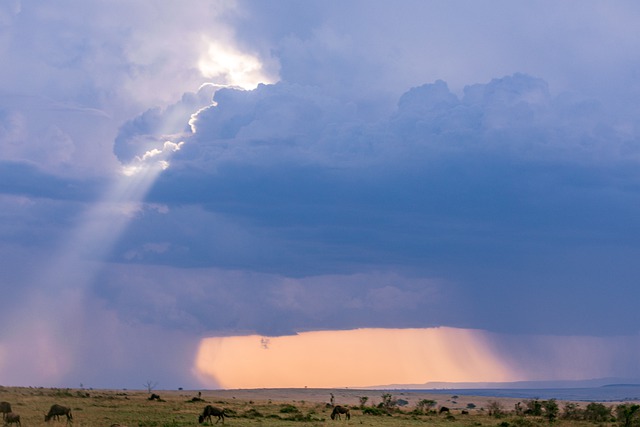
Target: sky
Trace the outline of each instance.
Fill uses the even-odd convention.
[[[4,296],[0,319],[0,383],[4,385],[140,388],[153,381],[161,388],[342,387],[457,381],[573,380],[606,377],[640,378],[640,321],[636,313],[640,272],[640,64],[639,3],[631,1],[402,1],[151,1],[5,0],[0,5],[0,287]]]

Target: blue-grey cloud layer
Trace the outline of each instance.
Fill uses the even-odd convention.
[[[134,261],[187,267],[228,268],[266,272],[287,277],[351,273],[381,269],[443,280],[464,303],[465,310],[439,319],[431,315],[426,297],[424,310],[400,310],[390,317],[390,326],[430,326],[444,323],[516,332],[581,333],[635,332],[638,326],[624,297],[634,287],[638,207],[637,136],[632,124],[608,115],[598,102],[552,95],[543,79],[517,74],[466,87],[461,98],[451,93],[443,80],[413,88],[400,97],[395,113],[379,121],[366,121],[355,106],[327,96],[315,87],[290,84],[262,85],[254,91],[219,90],[214,105],[197,113],[195,129],[150,192],[148,202],[169,206],[169,213],[156,212],[135,222],[115,257],[124,262],[127,250],[151,241],[171,242],[162,252],[147,251]],[[300,328],[337,327],[336,317],[345,319],[344,328],[379,324],[379,316],[357,318],[328,312],[314,323],[300,314]],[[276,310],[279,325],[273,331],[296,327],[297,319]],[[130,125],[125,125],[118,140],[125,141]],[[603,311],[603,316],[586,314]]]

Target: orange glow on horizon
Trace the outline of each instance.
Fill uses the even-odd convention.
[[[194,370],[203,383],[210,386],[212,382],[222,388],[267,388],[308,387],[319,388],[342,387],[357,387],[398,384],[420,384],[432,381],[512,381],[516,376],[502,358],[491,349],[487,333],[481,331],[443,327],[419,329],[361,329],[341,331],[328,331],[306,332],[291,336],[265,337],[256,335],[206,338],[201,341],[195,362]]]

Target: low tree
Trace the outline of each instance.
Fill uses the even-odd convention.
[[[639,415],[640,405],[636,404],[621,404],[616,407],[616,419],[619,425],[623,427],[631,427],[639,424]]]
[[[562,412],[560,416],[562,419],[571,420],[578,420],[584,417],[584,411],[582,411],[577,403],[571,402],[566,402],[563,407]]]
[[[416,405],[417,408],[424,412],[431,410],[435,407],[437,403],[435,400],[427,399],[423,399],[419,401],[418,401]]]
[[[524,414],[527,415],[538,416],[542,416],[542,411],[543,407],[541,402],[537,399],[532,399],[534,400],[528,400],[524,402],[526,407]]]
[[[609,421],[612,417],[612,408],[601,403],[592,402],[588,404],[584,411],[584,418],[589,421],[596,422],[605,422]]]
[[[383,408],[387,410],[393,410],[396,405],[396,401],[392,395],[391,393],[384,393],[382,396],[382,401],[379,406],[379,407]]]
[[[489,416],[499,417],[505,414],[502,405],[499,401],[495,400],[489,400],[487,403],[487,411]]]
[[[365,406],[369,398],[367,397],[369,396],[363,396],[359,397],[359,407],[362,408]]]
[[[154,382],[150,380],[148,380],[144,385],[148,392],[149,393],[151,393],[157,386],[157,382]]]
[[[559,407],[557,403],[556,399],[550,399],[542,402],[542,405],[544,409],[544,415],[547,420],[551,423],[556,420],[559,412]]]

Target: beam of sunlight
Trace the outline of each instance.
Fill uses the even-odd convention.
[[[53,385],[73,369],[74,359],[82,355],[83,324],[86,291],[104,266],[104,261],[134,216],[143,208],[142,201],[162,170],[169,168],[169,161],[173,153],[181,148],[182,144],[166,141],[162,146],[148,151],[130,164],[125,166],[98,201],[89,207],[74,221],[78,225],[50,257],[45,265],[34,268],[33,284],[26,303],[14,312],[21,320],[0,341],[0,383],[7,372],[23,372],[26,381],[34,377],[39,385],[49,384]],[[272,82],[258,58],[241,52],[229,46],[203,39],[206,48],[198,65],[202,75],[213,80],[210,84],[215,87],[237,87],[243,89],[254,89],[258,84]],[[173,129],[176,124],[168,123],[164,128]],[[32,351],[32,343],[36,343],[37,351]]]
[[[113,181],[99,201],[90,206],[77,220],[77,226],[67,238],[50,257],[47,264],[34,271],[33,285],[26,301],[15,314],[20,318],[0,342],[0,383],[4,372],[24,371],[24,380],[34,377],[39,385],[49,384],[53,385],[72,370],[78,351],[83,346],[86,302],[85,293],[103,266],[103,262],[133,217],[141,208],[141,201],[162,170],[166,169],[171,155],[181,147],[181,143],[166,141],[162,148],[150,151],[125,168]],[[26,364],[30,369],[23,369]]]
[[[486,333],[481,331],[450,328],[426,328],[422,329],[367,329],[307,332],[292,336],[264,337],[256,335],[207,338],[202,340],[194,365],[194,372],[206,386],[217,385],[223,388],[304,387],[357,387],[396,384],[418,384],[432,381],[508,381],[517,379],[517,374],[492,348]]]

